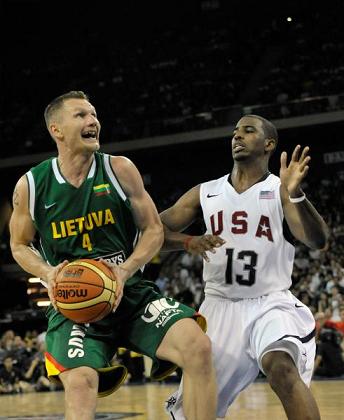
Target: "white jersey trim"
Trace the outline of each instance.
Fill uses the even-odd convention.
[[[58,160],[57,158],[53,158],[52,163],[52,167],[55,177],[59,184],[63,184],[67,182],[66,181],[62,175],[59,169],[58,164]],[[96,159],[94,158],[88,173],[87,178],[88,179],[93,177],[95,173],[96,167]]]
[[[111,156],[107,154],[104,154],[104,165],[108,176],[116,190],[124,202],[125,200],[126,202],[127,197],[119,183],[112,168],[110,161]]]
[[[34,215],[35,205],[35,184],[32,172],[30,171],[29,170],[26,174],[28,182],[29,196],[29,209],[31,217],[34,222],[35,219]]]
[[[96,168],[96,160],[94,157],[92,164],[90,168],[89,173],[87,177],[87,179],[92,178],[94,176]]]
[[[61,184],[65,183],[66,182],[64,178],[62,176],[60,172],[58,167],[57,158],[54,158],[52,161],[52,167],[56,180]]]

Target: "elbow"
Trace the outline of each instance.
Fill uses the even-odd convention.
[[[329,229],[326,225],[323,230],[321,239],[318,242],[318,249],[322,251],[327,251],[329,247],[330,230]]]
[[[159,220],[158,222],[151,225],[147,231],[147,233],[149,232],[152,239],[152,243],[154,243],[159,249],[162,247],[164,240],[164,231],[162,223]]]
[[[12,241],[10,241],[10,249],[13,257],[16,262],[18,262],[17,257],[19,251],[18,250],[18,245]]]
[[[323,251],[327,251],[328,249],[328,242],[326,241],[317,241],[316,243],[312,243],[310,247],[315,250]]]
[[[321,250],[319,251],[324,251],[328,250],[329,246],[329,242],[330,232],[327,226],[322,226],[324,227],[320,230],[319,230],[317,234],[313,235],[312,242],[311,240],[309,245],[312,249]]]
[[[329,247],[328,237],[327,235],[323,235],[314,239],[310,245],[311,248],[314,249],[322,251],[327,251]]]
[[[160,249],[161,248],[164,242],[164,232],[163,225],[160,223],[157,228],[157,236],[159,244]]]

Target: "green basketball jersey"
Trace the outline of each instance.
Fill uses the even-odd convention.
[[[133,252],[139,233],[134,220],[129,201],[120,185],[111,166],[109,155],[96,152],[88,174],[82,185],[77,188],[67,182],[60,171],[57,158],[52,158],[44,161],[26,173],[29,186],[29,207],[31,216],[39,236],[39,250],[43,258],[50,264],[54,266],[66,259],[70,261],[80,258],[103,258],[117,264],[121,263]]]

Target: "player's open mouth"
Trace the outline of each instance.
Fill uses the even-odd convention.
[[[97,132],[95,131],[88,131],[84,133],[83,132],[82,136],[84,139],[97,140]]]

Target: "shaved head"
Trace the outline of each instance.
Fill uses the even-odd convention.
[[[48,129],[49,131],[49,125],[53,116],[61,109],[65,100],[72,99],[83,99],[88,101],[90,99],[89,98],[84,92],[80,91],[71,91],[59,96],[50,102],[45,109],[44,114],[45,122]]]

